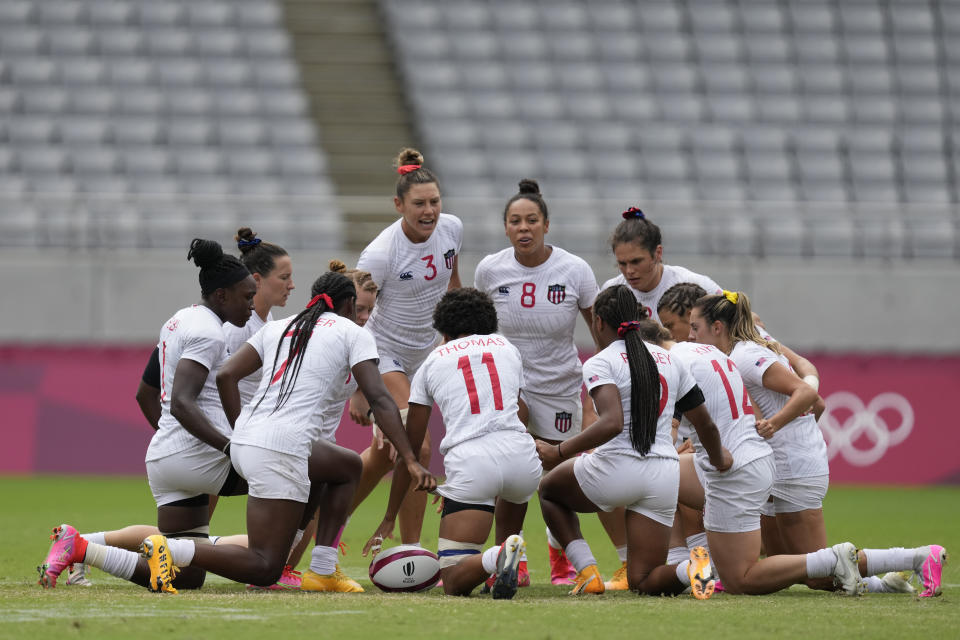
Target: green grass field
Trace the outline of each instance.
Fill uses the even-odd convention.
[[[36,567],[45,556],[50,528],[66,521],[87,532],[155,521],[155,509],[144,478],[58,477],[0,477],[0,638],[227,638],[234,640],[271,637],[378,638],[609,638],[695,634],[711,639],[791,636],[804,637],[934,638],[960,637],[960,563],[946,566],[943,597],[921,601],[910,596],[887,594],[854,599],[797,587],[768,597],[737,597],[721,594],[703,603],[686,596],[671,598],[640,597],[624,592],[578,599],[568,597],[564,588],[549,585],[543,524],[534,502],[525,527],[533,586],[520,591],[513,601],[493,601],[485,597],[451,598],[435,590],[424,595],[382,594],[367,579],[367,562],[358,552],[382,515],[387,485],[383,485],[352,520],[344,537],[350,549],[340,565],[368,589],[365,594],[311,594],[244,591],[244,587],[213,576],[201,591],[159,596],[98,571],[92,571],[93,588],[61,586],[45,592],[36,583]],[[960,550],[960,488],[888,489],[833,487],[825,506],[830,541],[850,540],[862,547],[911,546],[938,541],[950,550]],[[606,578],[619,564],[595,517],[585,516],[584,529]],[[215,534],[243,532],[244,500],[223,499],[211,527]],[[429,514],[424,529],[423,545],[435,550],[438,515]]]

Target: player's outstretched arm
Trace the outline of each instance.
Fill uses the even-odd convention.
[[[197,399],[209,374],[209,370],[198,362],[185,358],[181,358],[177,365],[171,395],[171,414],[187,431],[203,442],[218,450],[223,451],[229,443],[229,439],[215,428],[197,404]]]
[[[383,433],[393,444],[397,451],[400,460],[404,462],[417,489],[430,491],[436,487],[436,480],[418,461],[404,427],[396,404],[387,390],[374,360],[367,360],[354,365],[352,370],[357,383],[373,410],[375,421]]]
[[[239,381],[261,368],[262,364],[261,359],[255,348],[245,342],[221,367],[216,377],[216,382],[223,409],[232,428],[242,409],[242,404],[238,385]]]

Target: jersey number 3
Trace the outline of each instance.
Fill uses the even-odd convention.
[[[471,414],[480,414],[480,406],[478,394],[469,356],[461,356],[458,361],[458,367],[461,371],[466,385],[471,410]],[[493,395],[495,410],[503,410],[503,400],[499,377],[492,353],[485,351],[482,355],[481,362],[486,365],[490,379]]]
[[[433,262],[434,257],[431,253],[431,255],[421,258],[421,260],[426,261],[426,268],[432,271],[431,272],[430,275],[425,276],[425,280],[429,281],[435,279],[437,275],[437,271],[436,267]]]

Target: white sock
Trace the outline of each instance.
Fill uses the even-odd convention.
[[[140,557],[138,553],[119,548],[88,541],[84,564],[96,567],[110,574],[123,579],[129,580],[133,575]]]
[[[101,545],[106,545],[105,538],[105,532],[96,532],[94,533],[89,533],[81,534],[81,536],[89,542]]]
[[[837,556],[831,548],[827,548],[806,554],[807,578],[820,578],[832,576],[837,563]]]
[[[335,572],[337,557],[337,548],[318,545],[313,547],[311,554],[310,570],[320,575],[329,575]]]
[[[679,564],[689,559],[690,555],[688,548],[684,547],[674,547],[669,549],[666,564],[669,565]]]
[[[688,573],[688,567],[690,563],[689,558],[679,563],[676,567],[676,575],[678,579],[683,585],[687,586],[691,586],[691,584]]]
[[[481,557],[481,561],[484,571],[490,574],[496,573],[497,563],[497,559],[500,549],[500,545],[496,545],[484,551]]]
[[[874,576],[869,576],[862,579],[866,587],[866,591],[870,593],[885,593],[889,591],[881,578]]]
[[[597,561],[593,555],[588,543],[582,538],[571,541],[564,550],[568,560],[574,567],[578,573],[588,566],[596,565]]]
[[[561,544],[553,535],[548,526],[546,529],[546,534],[549,546],[562,551],[563,547]]]
[[[303,538],[305,531],[304,529],[298,529],[295,534],[293,542],[291,546],[291,552],[293,551]]]
[[[190,565],[194,556],[195,550],[195,544],[194,540],[184,539],[167,538],[167,544],[173,564],[182,568]]]
[[[705,532],[701,532],[690,536],[686,538],[686,545],[688,549],[692,549],[698,546],[704,547],[709,552],[709,546],[707,540],[707,536]]]
[[[882,575],[888,572],[897,571],[914,570],[914,563],[915,549],[906,549],[898,547],[887,549],[862,549],[861,553],[866,556],[867,576],[873,576]]]
[[[524,562],[528,560],[525,548],[526,548],[524,545],[524,550],[519,561]],[[520,537],[523,538],[523,530],[521,529],[519,533]]]
[[[619,559],[621,563],[625,563],[627,560],[627,545],[626,545],[616,547],[616,551]]]

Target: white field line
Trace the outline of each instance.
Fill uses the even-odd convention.
[[[344,610],[322,611],[311,610],[294,612],[286,611],[274,613],[266,612],[251,613],[248,609],[213,607],[194,607],[172,611],[152,611],[139,608],[119,608],[114,606],[99,610],[91,609],[72,610],[61,607],[23,608],[5,611],[0,610],[0,622],[8,623],[19,622],[36,622],[54,619],[138,618],[144,618],[178,616],[191,616],[230,620],[265,620],[277,617],[304,616],[327,616],[363,614],[361,610]]]

